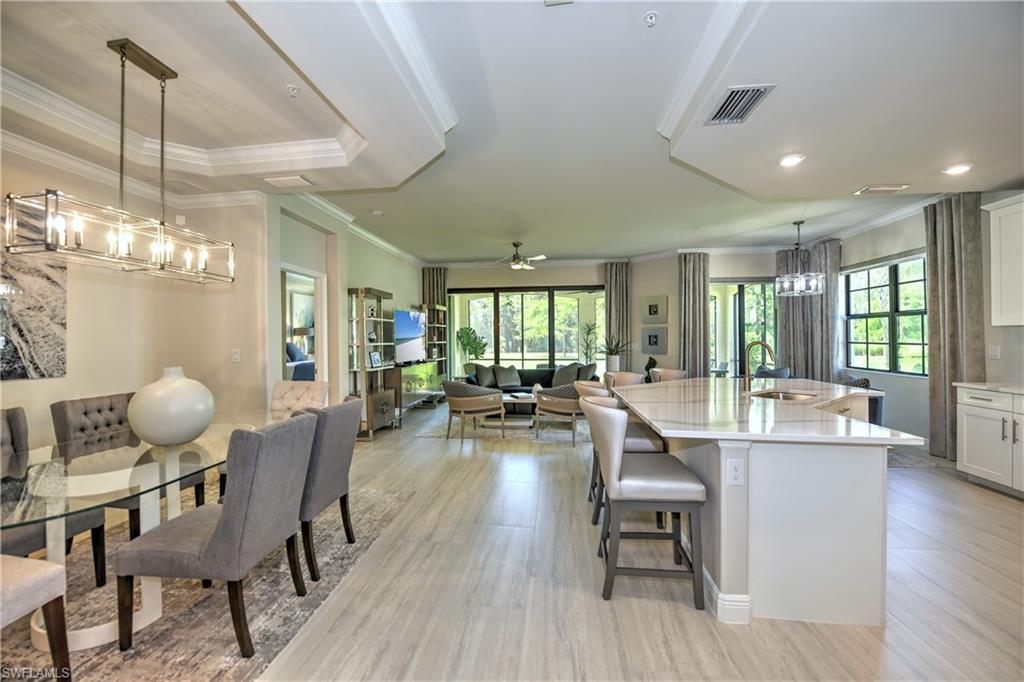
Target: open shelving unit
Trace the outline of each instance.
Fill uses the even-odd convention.
[[[394,383],[395,368],[394,319],[385,308],[385,302],[393,299],[392,293],[372,288],[352,288],[348,290],[349,296],[350,323],[349,356],[350,394],[362,398],[364,403],[362,422],[359,429],[363,439],[372,441],[374,431],[386,426],[396,427],[396,393]],[[379,353],[380,366],[372,366],[370,353]]]
[[[438,363],[438,374],[447,379],[448,373],[448,306],[437,304],[425,304],[420,307],[426,313],[427,319],[426,349],[427,359]]]

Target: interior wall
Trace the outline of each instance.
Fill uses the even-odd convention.
[[[711,254],[709,258],[709,276],[713,279],[735,279],[771,277],[775,277],[775,252],[732,253]]]
[[[421,270],[422,264],[389,252],[355,234],[350,234],[348,238],[348,286],[352,288],[361,287],[370,287],[384,290],[392,293],[395,297],[391,302],[392,308],[408,308],[422,304],[421,290],[422,280]]]
[[[679,294],[679,255],[674,253],[669,256],[655,260],[646,260],[634,262],[631,269],[631,323],[630,370],[636,372],[643,372],[649,357],[654,357],[659,368],[678,368],[680,355],[679,340],[680,325]],[[640,300],[646,296],[664,296],[668,296],[668,323],[646,325],[641,321],[643,312]],[[665,327],[667,331],[667,350],[665,354],[654,355],[643,352],[643,331],[645,327]]]
[[[4,381],[0,387],[2,407],[21,406],[26,410],[33,447],[54,441],[49,405],[59,400],[133,391],[157,379],[165,366],[183,366],[185,374],[206,384],[214,394],[220,413],[244,409],[261,409],[265,406],[263,386],[266,353],[257,328],[265,320],[260,293],[265,286],[263,269],[265,208],[264,204],[168,212],[185,216],[189,227],[236,243],[236,284],[197,285],[86,266],[70,265],[67,280],[67,373],[63,378]],[[117,188],[4,150],[0,158],[1,192],[26,192],[52,186],[98,203],[117,204]],[[131,195],[127,196],[127,210],[145,215],[158,215],[157,203]],[[241,363],[231,363],[231,349],[239,348]]]

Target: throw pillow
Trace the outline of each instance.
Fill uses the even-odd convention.
[[[483,365],[475,362],[473,365],[478,386],[491,387],[496,386],[495,375],[492,367]]]
[[[302,350],[298,348],[293,342],[286,342],[286,354],[289,362],[300,362],[305,359],[305,355]]]
[[[492,368],[494,372],[495,379],[498,387],[504,388],[509,387],[517,387],[521,386],[521,379],[518,371],[514,365],[507,368],[495,365]]]
[[[788,367],[778,368],[769,368],[764,365],[760,365],[756,370],[754,374],[754,378],[767,378],[786,379],[790,378],[790,370]]]
[[[591,381],[596,374],[597,364],[595,363],[584,365],[580,365],[578,372],[578,380],[583,381]]]
[[[843,382],[847,386],[864,389],[870,389],[870,382],[869,378],[858,378],[850,376]]]
[[[577,379],[579,371],[579,364],[575,362],[556,369],[552,381],[552,386],[560,386],[573,383]]]

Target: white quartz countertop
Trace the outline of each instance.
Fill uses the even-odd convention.
[[[812,394],[814,398],[801,401],[783,401],[744,394],[742,379],[700,378],[614,388],[614,392],[639,416],[664,437],[771,442],[794,442],[863,445],[923,445],[923,438],[825,411],[829,404],[853,395],[885,395],[881,392],[801,379],[754,379],[751,392],[774,390]]]
[[[1024,395],[1024,384],[1001,383],[953,382],[953,386],[969,389],[991,391],[1019,395]]]

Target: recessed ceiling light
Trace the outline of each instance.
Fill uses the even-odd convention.
[[[802,154],[789,154],[779,158],[779,165],[783,167],[791,167],[799,165],[806,157]]]
[[[375,217],[379,217],[384,216],[385,212],[383,209],[378,208],[371,211],[371,215]]]
[[[942,170],[943,173],[949,175],[959,175],[967,172],[973,168],[972,164],[968,164],[957,164],[949,167]]]

